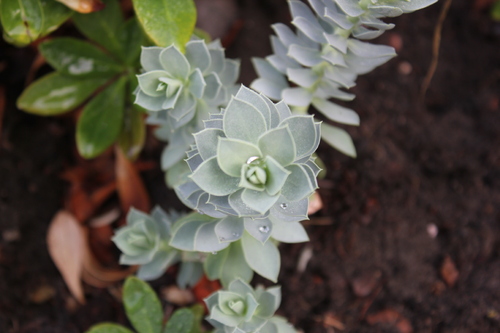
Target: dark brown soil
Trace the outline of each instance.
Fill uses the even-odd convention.
[[[279,281],[283,288],[283,301],[279,312],[305,332],[440,332],[500,332],[500,39],[499,24],[491,21],[485,12],[474,10],[474,1],[454,0],[444,25],[439,65],[424,103],[419,98],[419,89],[430,62],[432,35],[443,1],[425,10],[393,19],[397,27],[380,38],[381,43],[402,43],[399,56],[370,74],[360,77],[354,91],[358,97],[350,106],[360,114],[362,120],[360,128],[348,128],[358,149],[358,158],[350,159],[322,144],[318,154],[328,167],[328,175],[319,185],[325,208],[307,222],[311,243],[281,246],[283,263]],[[2,126],[0,159],[0,333],[78,333],[103,320],[126,323],[121,305],[109,290],[86,287],[87,305],[76,306],[46,250],[45,234],[51,218],[62,205],[68,186],[58,177],[62,170],[73,162],[74,149],[72,121],[68,118],[42,118],[26,114],[15,109],[15,99],[22,89],[34,50],[16,49],[1,42],[0,47],[1,85],[6,87],[7,105]],[[242,82],[248,84],[255,77],[248,58],[269,55],[269,24],[290,20],[285,0],[240,0],[238,14],[244,25],[228,48],[229,56],[243,58]],[[166,191],[157,184],[163,179],[159,170],[144,175],[156,203],[166,206]],[[303,274],[296,270],[298,258],[308,246],[314,254]],[[34,292],[53,289],[56,293],[38,304]]]

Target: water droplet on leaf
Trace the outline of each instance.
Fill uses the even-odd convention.
[[[288,204],[286,203],[281,203],[280,206],[282,209],[286,209],[288,206]]]
[[[258,230],[262,233],[268,233],[270,229],[268,226],[264,225],[265,226],[260,226]]]

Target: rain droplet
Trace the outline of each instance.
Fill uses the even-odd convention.
[[[253,156],[249,158],[248,158],[246,162],[246,164],[249,164],[258,159],[260,158],[257,156]]]
[[[280,206],[282,209],[286,209],[288,206],[288,204],[286,203],[281,203]]]
[[[235,232],[233,232],[232,235],[234,237],[239,237],[239,234]]]
[[[265,226],[260,226],[258,230],[262,233],[268,233],[270,229],[268,226],[264,225]]]
[[[219,241],[222,242],[226,239],[223,237],[219,237]]]
[[[217,251],[212,251],[212,254],[215,255],[217,254]]]

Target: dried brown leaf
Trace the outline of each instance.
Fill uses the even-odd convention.
[[[371,315],[367,316],[366,321],[371,325],[380,324],[384,324],[392,326],[396,328],[399,333],[412,333],[413,329],[408,319],[407,319],[398,312],[392,309],[386,309]]]
[[[311,215],[317,212],[321,209],[323,208],[323,203],[321,198],[318,192],[316,190],[311,196],[309,202],[308,211],[308,215]]]
[[[136,168],[125,156],[121,150],[122,149],[115,149],[116,155],[115,169],[116,175],[117,188],[120,200],[121,207],[123,212],[128,212],[131,207],[135,208],[142,211],[149,211],[151,206],[149,197],[143,182]]]
[[[105,7],[104,3],[100,0],[55,0],[64,4],[68,7],[80,13],[84,13],[84,14],[93,12],[101,10]]]
[[[450,256],[446,256],[443,261],[440,271],[441,276],[446,284],[447,284],[449,288],[454,286],[459,276],[459,273],[453,261]]]
[[[74,216],[67,211],[61,210],[56,215],[51,222],[47,236],[47,244],[49,253],[53,261],[60,272],[66,284],[73,295],[80,303],[85,304],[84,294],[80,278],[81,277],[86,247],[86,237],[84,228],[79,223]]]

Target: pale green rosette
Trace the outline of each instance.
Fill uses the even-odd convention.
[[[183,288],[189,285],[195,285],[202,276],[203,270],[200,255],[196,253],[184,253],[172,247],[168,244],[171,237],[171,229],[173,222],[180,218],[179,214],[173,211],[168,214],[159,207],[155,207],[149,216],[133,208],[129,211],[126,219],[127,225],[117,230],[115,235],[112,240],[122,252],[120,259],[120,264],[129,265],[141,265],[136,275],[143,280],[153,280],[159,277],[171,266],[182,260],[180,272],[178,276],[178,284]]]
[[[279,286],[273,287],[266,289],[258,287],[254,290],[250,285],[238,279],[233,281],[229,285],[228,290],[219,291],[209,296],[205,301],[206,305],[209,310],[209,315],[206,319],[216,328],[216,333],[240,332],[243,333],[295,333],[296,331],[291,324],[287,323],[285,319],[273,315],[281,303],[281,290]]]
[[[393,28],[394,24],[384,23],[380,18],[397,16],[429,6],[438,0],[308,0],[312,10],[303,2],[296,0],[289,0],[289,6],[293,18],[292,23],[297,29],[295,33],[286,25],[279,23],[272,26],[277,36],[270,37],[274,54],[263,59],[257,58],[252,60],[259,77],[251,84],[252,88],[275,100],[283,100],[297,110],[306,110],[311,104],[329,119],[338,123],[358,126],[360,121],[357,112],[328,101],[332,99],[351,101],[355,96],[342,90],[353,87],[358,75],[367,73],[395,56],[394,48],[383,45],[377,45],[361,41],[376,38],[385,31]],[[354,146],[347,132],[337,127],[322,124],[323,139],[343,153],[352,156],[356,155]],[[289,86],[288,81],[293,83],[293,87]]]
[[[198,211],[178,221],[173,229],[170,245],[185,251],[209,252],[205,266],[205,272],[210,279],[221,279],[224,286],[237,277],[249,282],[255,272],[275,282],[279,272],[280,258],[276,242],[296,243],[308,241],[308,235],[299,221],[307,219],[308,199],[317,187],[316,176],[320,170],[312,156],[320,142],[320,124],[315,122],[312,116],[293,116],[284,102],[276,103],[242,86],[222,113],[213,115],[205,123],[205,129],[195,134],[195,144],[188,154],[187,164],[189,168],[179,178],[181,183],[175,187],[177,195],[188,206]]]
[[[185,157],[185,152],[193,142],[192,133],[201,130],[203,126],[203,120],[207,119],[209,114],[219,112],[219,108],[226,105],[236,86],[235,82],[239,74],[239,61],[226,59],[224,55],[224,50],[218,40],[208,44],[201,40],[192,40],[186,44],[186,53],[182,53],[173,45],[166,48],[156,47],[143,47],[140,60],[145,73],[137,75],[139,83],[135,103],[149,111],[148,123],[161,125],[156,135],[161,139],[169,142],[162,156],[162,167],[165,171]]]

